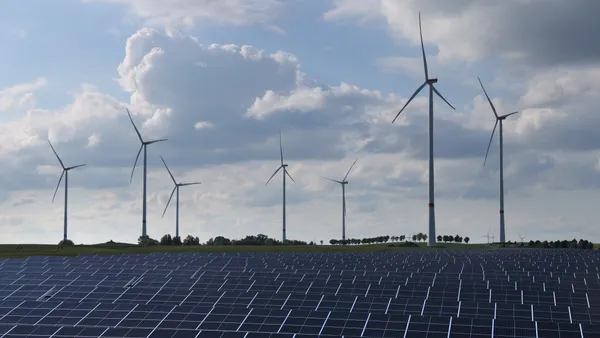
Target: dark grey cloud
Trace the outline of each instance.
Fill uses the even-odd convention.
[[[523,1],[519,0],[491,1],[462,0],[456,1],[434,0],[390,2],[380,0],[380,5],[365,6],[361,0],[336,0],[330,10],[325,16],[329,21],[351,19],[353,23],[362,22],[355,18],[366,17],[378,23],[381,16],[386,17],[389,30],[394,37],[399,37],[403,42],[407,38],[417,44],[418,34],[416,23],[417,12],[422,12],[424,21],[424,37],[427,43],[435,43],[439,48],[441,54],[462,59],[486,59],[500,56],[506,59],[509,63],[522,62],[534,67],[549,67],[568,64],[597,64],[600,46],[596,41],[600,38],[600,23],[597,19],[597,15],[600,11],[600,2],[593,0],[539,0]],[[414,22],[415,26],[408,26],[405,22]]]

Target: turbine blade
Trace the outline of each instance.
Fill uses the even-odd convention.
[[[273,177],[277,174],[279,170],[281,170],[282,167],[283,169],[283,165],[277,168],[277,169],[272,175],[266,183],[265,185],[267,185]]]
[[[498,115],[494,105],[493,104],[479,77],[478,76],[478,80],[483,91],[491,107],[493,112],[496,117],[497,119],[498,117]]]
[[[280,138],[280,153],[281,165],[285,164],[284,163],[283,160],[283,153],[282,142],[282,138],[281,129],[279,134]]]
[[[65,168],[65,170],[70,170],[81,167],[86,166],[86,164],[82,164],[78,165]]]
[[[156,140],[145,142],[146,145],[147,143],[147,145],[159,142],[167,141],[169,139],[158,139],[160,140]]]
[[[142,137],[138,129],[135,124],[129,111],[127,107],[126,110],[128,114],[130,120],[135,130],[135,131],[139,138],[142,143],[144,142]]]
[[[292,177],[287,170],[287,169],[284,168],[284,174],[288,176],[295,184],[296,182]]]
[[[432,88],[435,93],[449,106],[454,110],[456,109],[441,95],[441,93],[435,88],[436,87],[432,85]]]
[[[195,185],[199,185],[202,183],[200,182],[193,182],[191,183],[183,183],[178,185],[181,186],[186,186]]]
[[[177,188],[177,186],[175,186],[174,189],[173,189],[169,199],[168,200],[162,215],[161,217],[164,217],[164,213],[165,214],[171,200]]]
[[[142,144],[137,154],[132,170],[130,180],[130,184],[132,181],[133,176],[136,166],[136,165],[142,150],[144,146],[144,144]]]
[[[56,187],[54,193],[52,201],[52,203],[54,203],[55,197],[58,189],[60,185],[62,179],[66,170],[64,168],[63,170],[60,177]]]
[[[486,153],[484,160],[484,166],[485,166],[489,152],[490,147],[493,139],[494,133],[498,124],[498,120],[496,120],[488,145]]]
[[[350,172],[356,163],[357,162],[357,158],[353,163],[349,169],[347,173],[342,181],[346,181],[347,178]]]
[[[412,95],[399,112],[393,120],[392,123],[396,122],[395,121],[400,115],[403,111],[408,105],[419,93],[425,86],[427,83],[428,82],[424,82]]]
[[[53,152],[57,158],[60,163],[60,164],[64,171],[65,168],[64,165],[62,161],[55,150],[50,141],[49,139],[48,141],[49,145],[50,145]]]
[[[160,156],[161,159],[171,178],[175,185],[177,185],[177,183],[169,169],[167,165],[162,156]]]
[[[512,115],[519,113],[520,112],[517,111],[501,116],[501,118],[506,118]]]
[[[425,78],[426,82],[429,78],[428,77],[428,70],[425,52],[424,47],[422,32],[421,21],[421,14],[419,11],[419,25],[420,37],[422,53],[423,60],[424,66]]]
[[[320,176],[321,178],[337,183],[342,184],[342,182],[340,181],[334,180],[326,177]]]

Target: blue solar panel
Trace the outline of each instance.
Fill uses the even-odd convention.
[[[248,253],[230,254],[202,253],[101,256],[89,255],[74,257],[36,257],[0,260],[0,338],[21,337],[299,337],[307,336],[342,337],[600,337],[600,283],[598,251],[516,249],[485,251],[411,251],[380,253]]]

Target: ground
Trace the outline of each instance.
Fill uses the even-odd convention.
[[[59,247],[55,245],[23,244],[0,245],[0,258],[12,258],[34,256],[72,256],[82,254],[117,254],[163,252],[374,252],[404,250],[423,250],[444,249],[463,250],[490,249],[496,246],[484,244],[441,244],[435,248],[429,248],[426,243],[419,243],[417,247],[403,247],[401,243],[396,243],[365,245],[333,246],[329,245],[279,246],[175,246],[143,246],[121,243],[113,244],[81,245]]]

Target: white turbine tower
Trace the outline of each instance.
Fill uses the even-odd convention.
[[[280,154],[281,164],[276,170],[266,183],[266,186],[274,176],[283,168],[283,200],[282,227],[282,242],[285,243],[286,239],[286,174],[294,183],[295,181],[287,171],[287,164],[284,164],[283,158],[283,154],[282,141],[281,130],[279,134],[280,138]]]
[[[133,167],[130,179],[130,184],[132,181],[134,172],[142,149],[144,150],[143,165],[143,199],[142,222],[142,236],[145,237],[147,236],[147,225],[146,223],[147,205],[147,146],[154,143],[163,141],[167,141],[167,139],[161,139],[148,141],[144,141],[139,131],[134,122],[128,109],[126,108],[129,118],[141,143],[141,146],[137,154]]]
[[[53,196],[52,203],[54,203],[55,197],[63,176],[65,177],[64,205],[64,222],[63,237],[63,241],[68,239],[67,233],[68,219],[67,213],[68,207],[68,172],[73,169],[84,166],[87,164],[82,164],[69,167],[65,167],[63,162],[57,153],[49,140],[47,140],[52,150],[59,162],[62,168],[63,169],[57,185]]]
[[[175,186],[166,204],[165,208],[161,217],[164,216],[175,191],[176,193],[176,228],[175,237],[179,237],[179,188],[183,186],[197,185],[201,184],[200,182],[184,183],[177,183],[174,177],[170,171],[165,161],[161,155],[161,159],[171,178]]]
[[[434,206],[434,151],[433,128],[433,96],[434,92],[438,96],[449,106],[453,109],[455,109],[441,94],[433,85],[438,82],[438,78],[429,78],[428,70],[422,35],[421,22],[421,16],[419,12],[419,23],[421,47],[423,62],[424,66],[425,82],[419,87],[415,91],[399,112],[392,122],[393,124],[402,112],[408,105],[420,92],[427,84],[429,87],[429,201],[428,205],[429,211],[429,223],[428,246],[434,246],[436,242],[435,211]]]
[[[346,237],[346,211],[345,190],[345,185],[348,184],[347,178],[350,172],[357,161],[356,159],[353,164],[351,166],[347,173],[341,181],[339,181],[329,178],[325,177],[321,177],[323,178],[336,183],[341,184],[342,188],[342,241],[345,241]]]
[[[499,116],[497,113],[496,109],[486,91],[481,81],[478,76],[479,82],[484,93],[490,105],[496,119],[496,120],[485,155],[484,164],[485,165],[491,144],[496,128],[499,125],[500,168],[500,208],[499,212],[500,218],[500,243],[505,243],[505,225],[504,202],[504,188],[503,165],[503,122],[506,118],[510,116],[519,113],[515,111],[511,113]]]

